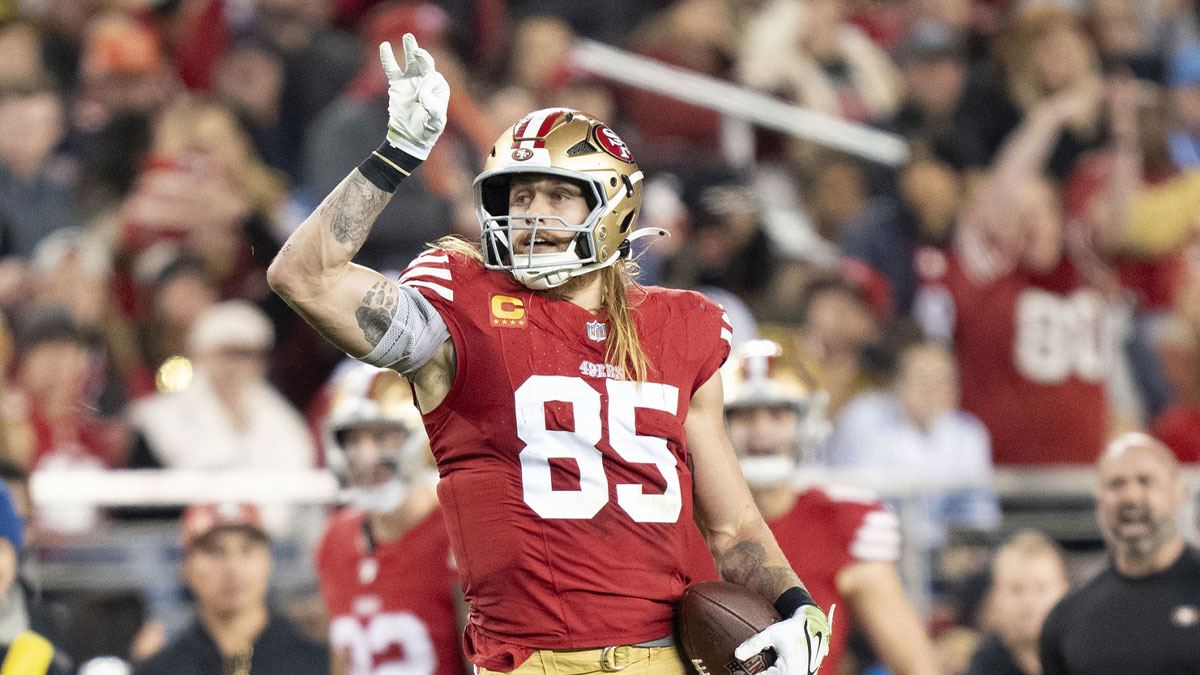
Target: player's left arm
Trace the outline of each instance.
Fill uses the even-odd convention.
[[[724,427],[722,382],[718,371],[693,394],[684,424],[693,465],[693,491],[697,521],[713,554],[717,569],[723,579],[752,589],[774,604],[784,619],[746,641],[735,652],[736,657],[744,660],[768,648],[775,648],[779,660],[764,675],[814,673],[827,652],[833,609],[828,618],[813,601],[783,554],[757,508],[742,475]]]
[[[865,629],[871,644],[889,671],[898,675],[935,675],[939,673],[933,648],[920,619],[906,597],[894,564],[884,560],[861,560],[848,565],[838,573],[835,580],[839,593],[850,605],[859,623]]]

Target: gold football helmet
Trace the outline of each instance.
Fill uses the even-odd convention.
[[[724,390],[724,406],[728,417],[758,409],[790,408],[796,415],[796,428],[785,435],[791,453],[765,455],[749,452],[750,448],[736,447],[742,472],[751,487],[774,485],[790,479],[801,464],[817,460],[831,429],[831,424],[827,418],[828,392],[818,388],[812,378],[786,372],[776,366],[782,351],[778,344],[769,340],[752,340],[738,346],[721,371]],[[731,433],[731,441],[737,435]]]
[[[326,464],[336,475],[351,501],[372,512],[387,512],[397,507],[407,493],[408,486],[428,469],[426,437],[420,415],[414,405],[408,384],[398,373],[357,362],[349,362],[336,372],[329,383],[330,407],[322,425]],[[388,430],[400,433],[390,436],[395,441],[366,454],[352,451],[349,435],[353,430]]]
[[[553,288],[574,277],[614,264],[619,257],[629,255],[629,244],[641,203],[643,176],[625,143],[607,126],[581,112],[563,108],[551,108],[532,112],[499,137],[474,184],[475,206],[480,223],[485,264],[488,268],[509,271],[520,282],[533,289]],[[514,175],[542,174],[567,178],[580,183],[590,211],[583,223],[568,223],[556,216],[531,214],[509,217],[509,187]],[[533,240],[539,231],[575,233],[566,251],[550,253],[513,253],[514,232],[530,232]]]

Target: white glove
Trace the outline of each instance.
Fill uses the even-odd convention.
[[[380,43],[380,58],[389,82],[388,94],[389,98],[388,106],[389,118],[387,140],[393,146],[421,160],[425,159],[445,128],[450,90],[446,79],[434,69],[434,60],[427,51],[418,47],[415,37],[408,32],[402,39],[405,67],[401,70],[389,42]]]
[[[806,604],[799,608],[792,617],[776,623],[748,639],[735,649],[734,656],[738,661],[745,661],[765,650],[773,648],[778,656],[774,664],[760,675],[812,675],[816,673],[822,661],[828,653],[832,622],[836,605],[831,605],[828,617],[816,605]]]

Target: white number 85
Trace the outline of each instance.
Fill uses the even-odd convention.
[[[527,445],[520,453],[524,501],[541,517],[551,519],[590,519],[608,502],[608,483],[601,452],[595,447],[602,437],[600,393],[579,377],[534,375],[527,380],[515,391],[517,436]],[[654,464],[665,481],[666,489],[662,494],[645,494],[641,483],[616,484],[617,503],[636,522],[677,522],[682,506],[681,491],[676,461],[664,438],[637,435],[635,431],[635,409],[640,407],[676,414],[679,388],[664,384],[644,382],[639,387],[636,383],[608,379],[607,386],[609,444],[625,462]],[[551,484],[550,459],[573,459],[579,467],[579,489],[555,490]],[[546,429],[545,404],[552,401],[570,403],[573,409],[574,431]]]

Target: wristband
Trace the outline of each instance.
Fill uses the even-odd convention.
[[[390,193],[394,193],[401,181],[410,175],[422,161],[385,141],[380,147],[371,153],[358,167],[360,173],[379,189]]]
[[[787,589],[773,604],[776,610],[782,618],[786,619],[793,616],[795,612],[805,605],[810,605],[817,606],[811,595],[803,587],[798,586]]]

